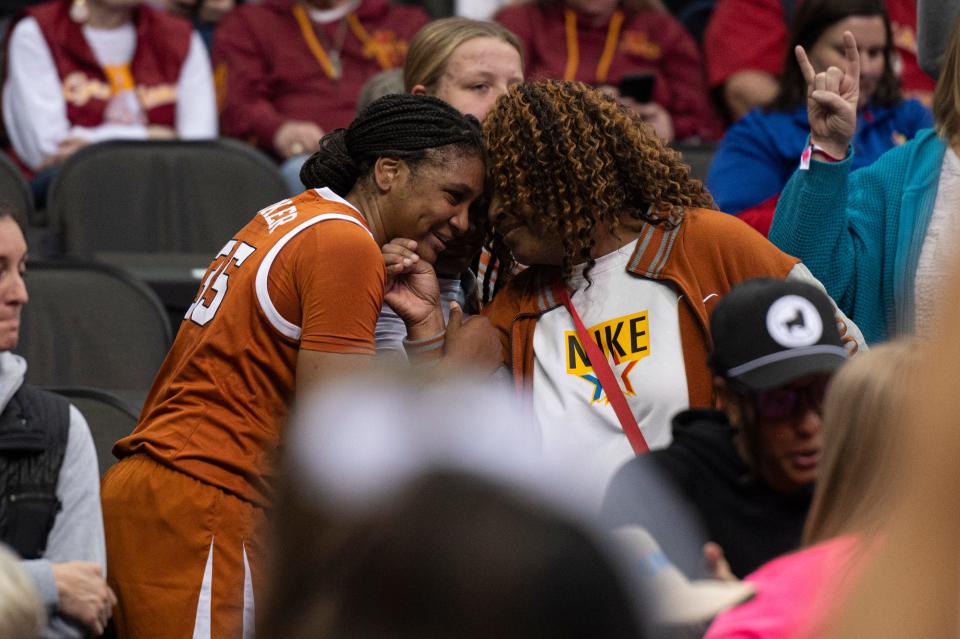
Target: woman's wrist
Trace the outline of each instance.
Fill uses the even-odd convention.
[[[811,135],[810,140],[811,151],[814,157],[820,161],[839,162],[846,158],[849,145],[849,141],[843,142],[838,142],[830,140],[820,140]]]
[[[407,334],[407,339],[411,341],[418,341],[432,338],[437,335],[443,333],[445,326],[443,315],[439,304],[428,316],[421,320],[413,323],[406,322]]]

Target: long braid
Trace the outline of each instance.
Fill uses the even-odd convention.
[[[347,129],[339,129],[324,137],[319,150],[310,157],[301,169],[300,178],[308,188],[328,187],[344,195],[351,189],[357,180],[369,173],[377,159],[381,157],[397,157],[412,161],[424,159],[427,150],[452,145],[459,146],[482,153],[482,136],[480,124],[473,116],[465,116],[445,102],[430,96],[399,94],[385,96],[373,102],[360,113]]]

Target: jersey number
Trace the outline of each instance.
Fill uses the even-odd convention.
[[[203,283],[201,290],[196,300],[187,311],[185,317],[202,326],[206,324],[214,318],[222,302],[227,291],[229,278],[228,269],[233,265],[238,269],[244,262],[256,249],[251,245],[231,239],[220,251],[215,259],[226,258],[218,265],[212,267]],[[204,302],[210,289],[215,293],[209,304]]]

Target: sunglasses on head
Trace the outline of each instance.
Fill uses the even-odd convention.
[[[808,409],[820,414],[822,410],[823,401],[831,378],[826,375],[821,375],[802,385],[791,385],[763,391],[750,391],[745,394],[753,403],[758,418],[769,420],[782,420],[802,415],[804,411]]]

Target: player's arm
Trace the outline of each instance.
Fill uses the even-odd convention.
[[[310,389],[333,377],[341,378],[346,375],[368,372],[372,369],[375,358],[369,354],[346,353],[339,353],[300,349],[297,360],[296,379],[296,390],[298,394]]]

